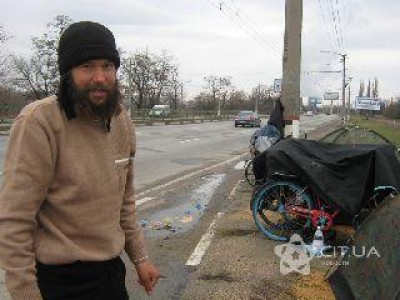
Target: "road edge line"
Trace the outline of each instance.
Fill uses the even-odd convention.
[[[201,261],[204,255],[211,243],[211,241],[215,233],[215,228],[217,220],[224,214],[222,212],[218,212],[204,235],[202,236],[195,249],[185,264],[187,266],[197,266]]]

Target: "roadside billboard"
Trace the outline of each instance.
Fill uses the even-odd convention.
[[[313,105],[321,104],[322,102],[322,98],[320,97],[316,97],[310,96],[309,99],[310,104]]]
[[[380,109],[380,99],[376,98],[366,97],[356,97],[355,102],[355,109],[360,110],[370,110],[379,111]]]
[[[324,100],[339,100],[339,93],[337,92],[325,92],[324,96]]]

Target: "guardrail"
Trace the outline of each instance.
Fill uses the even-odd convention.
[[[204,110],[179,109],[171,110],[171,113],[167,116],[149,116],[150,109],[136,109],[132,111],[128,111],[134,124],[141,125],[160,125],[183,124],[200,123],[227,120],[233,120],[237,111],[221,111],[219,116],[216,111]],[[10,128],[14,118],[18,115],[20,109],[0,109],[0,131],[8,131]]]

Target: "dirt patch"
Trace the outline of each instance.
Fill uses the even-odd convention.
[[[234,277],[230,274],[226,272],[221,272],[223,273],[215,274],[204,274],[200,276],[199,275],[199,280],[210,281],[219,281],[232,282],[236,281]]]
[[[259,232],[257,229],[248,230],[240,229],[222,229],[217,232],[218,237],[219,236],[225,236],[223,237],[235,236],[239,236],[254,235]]]
[[[280,277],[275,277],[262,280],[259,284],[253,286],[251,292],[249,299],[254,300],[262,299],[284,300],[289,300],[296,299],[289,287],[294,284],[295,276],[289,276],[286,276],[284,280]]]
[[[296,299],[303,300],[317,300],[321,299],[326,300],[334,300],[335,297],[329,285],[325,280],[324,274],[316,269],[313,273],[307,276],[299,276],[297,281],[291,288],[291,293]]]

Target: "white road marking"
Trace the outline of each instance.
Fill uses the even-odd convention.
[[[190,266],[194,266],[199,265],[206,251],[210,245],[212,239],[215,233],[215,228],[217,220],[224,214],[222,212],[218,212],[215,218],[214,218],[205,234],[203,235],[190,257],[187,261],[185,265]]]
[[[181,140],[180,143],[183,144],[189,143],[193,141],[200,141],[200,139],[198,138],[193,139]]]
[[[172,180],[171,181],[161,185],[158,185],[157,187],[150,189],[147,190],[137,194],[136,197],[138,199],[150,193],[164,188],[179,182],[181,181],[197,175],[214,168],[219,167],[232,162],[236,160],[240,159],[245,156],[248,156],[248,152],[245,153],[240,155],[238,155],[232,158],[214,165],[208,167],[203,169],[198,170],[189,174],[183,176],[179,178]]]
[[[138,206],[139,206],[145,203],[154,199],[153,197],[146,197],[142,198],[138,200],[135,201],[135,205]]]
[[[233,199],[234,195],[236,194],[236,191],[239,186],[243,181],[244,183],[244,180],[240,180],[235,184],[234,188],[231,191],[228,197],[228,199]]]

